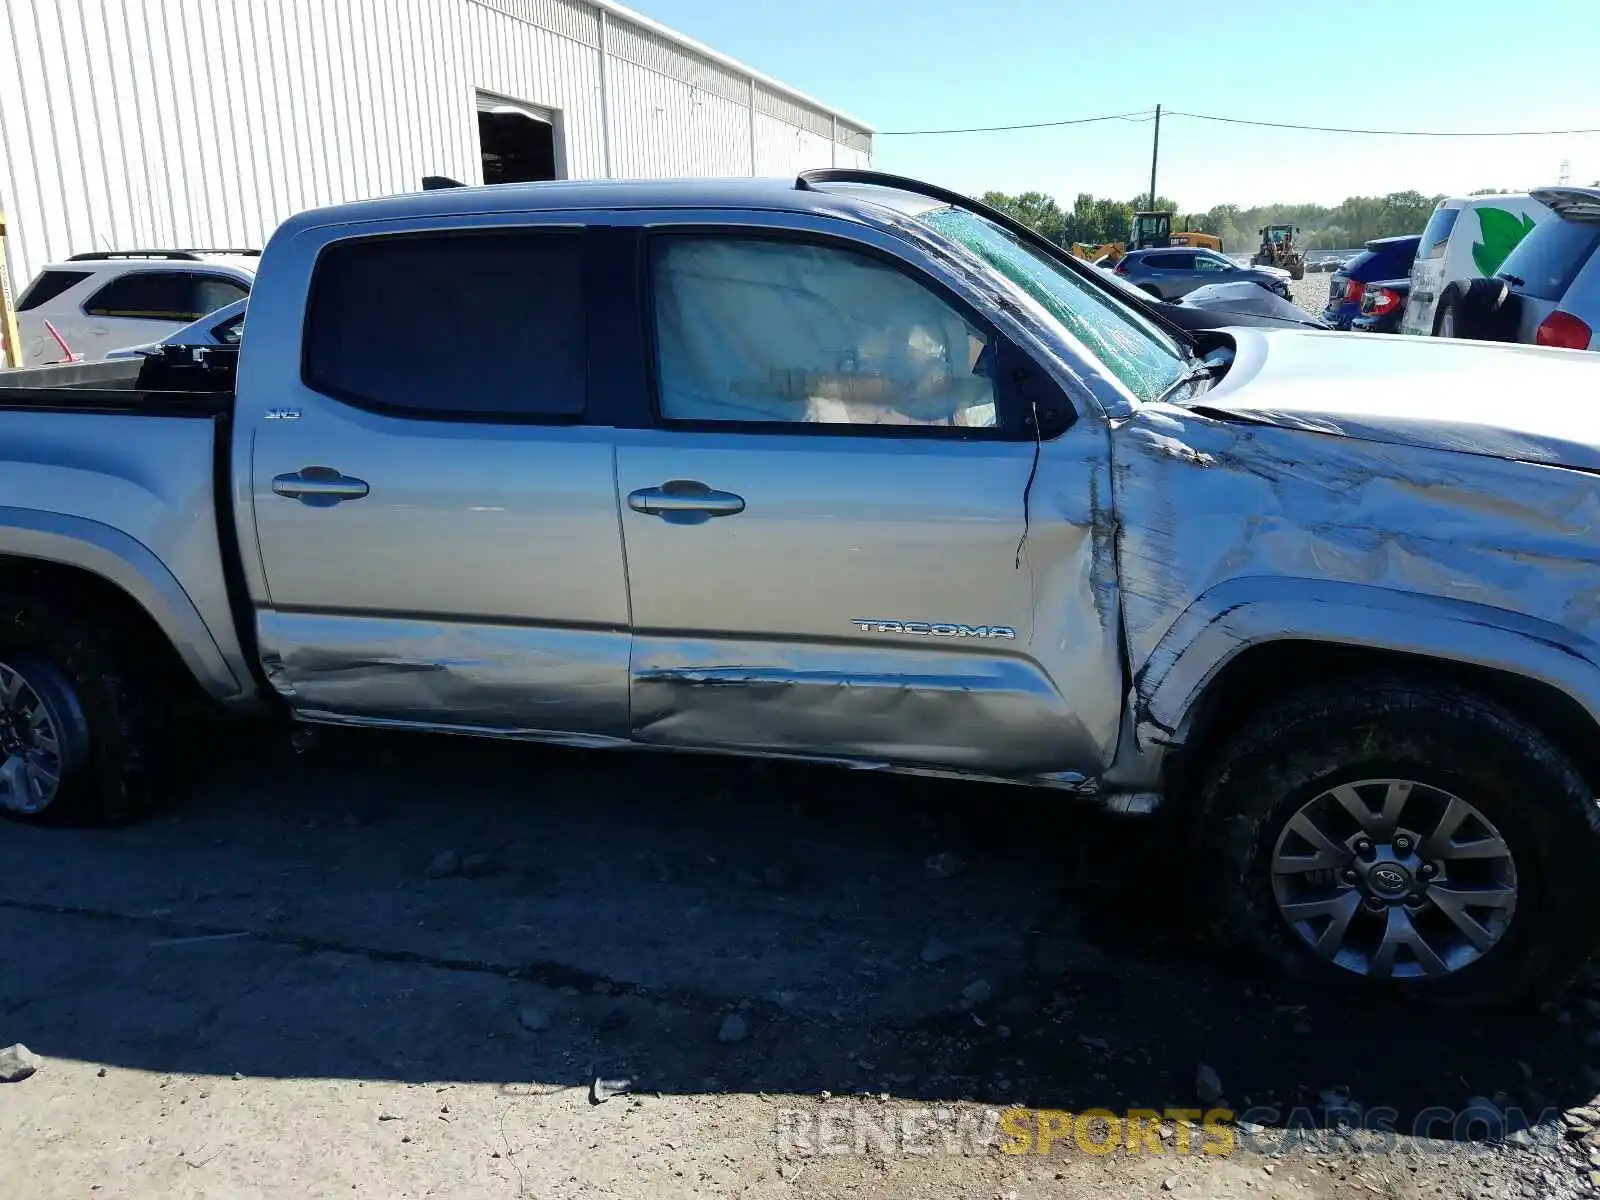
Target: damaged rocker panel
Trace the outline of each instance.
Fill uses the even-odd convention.
[[[643,742],[720,747],[748,752],[889,761],[1002,775],[1044,775],[1066,770],[1087,778],[1099,761],[1099,747],[1044,670],[1026,658],[945,649],[934,644],[844,647],[751,640],[640,637],[635,640],[631,721],[632,735]]]

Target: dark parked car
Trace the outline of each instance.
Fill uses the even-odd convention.
[[[1366,287],[1374,281],[1395,279],[1409,274],[1420,240],[1420,234],[1377,239],[1367,242],[1364,251],[1335,271],[1330,281],[1328,301],[1322,318],[1335,329],[1350,329],[1352,321],[1361,314],[1361,304]]]
[[[1248,281],[1288,298],[1288,273],[1280,269],[1256,267],[1242,267],[1223,255],[1204,249],[1147,249],[1128,253],[1116,266],[1115,274],[1144,291],[1163,300],[1175,300],[1204,285],[1225,282]]]
[[[1410,277],[1377,281],[1365,285],[1359,314],[1350,322],[1350,328],[1356,332],[1393,333],[1398,331],[1410,290]]]
[[[1177,323],[1187,328],[1211,328],[1230,325],[1327,328],[1325,323],[1279,294],[1248,280],[1205,285],[1187,294],[1175,304],[1163,304],[1161,309]],[[1207,313],[1206,324],[1187,324],[1188,314]]]
[[[1248,280],[1202,286],[1176,301],[1163,301],[1112,273],[1109,278],[1127,295],[1129,300],[1183,329],[1195,332],[1241,326],[1261,328],[1327,328],[1326,324],[1276,293]]]

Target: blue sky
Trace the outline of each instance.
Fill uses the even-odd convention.
[[[1600,59],[1595,58],[1600,0],[1395,0],[1367,5],[1261,0],[1095,4],[1022,0],[980,7],[946,0],[810,0],[806,4],[766,5],[757,0],[634,0],[639,11],[884,130],[1003,124],[1165,107],[1240,117],[1342,126],[1460,130],[1600,127]],[[1176,118],[1163,121],[1158,190],[1189,210],[1224,202],[1316,201],[1401,190],[1458,193],[1481,187],[1525,188],[1555,182],[1562,159],[1570,160],[1573,183],[1600,179],[1600,135],[1485,139],[1381,138],[1254,129]],[[1151,124],[1117,121],[1065,129],[933,137],[878,137],[874,165],[969,191],[1038,189],[1069,202],[1080,190],[1127,199],[1148,187]]]

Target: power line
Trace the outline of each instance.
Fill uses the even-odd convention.
[[[1555,136],[1600,133],[1600,128],[1590,128],[1500,131],[1458,131],[1379,129],[1328,126],[1270,121],[1165,109],[1163,117],[1177,117],[1248,126],[1289,130],[1375,136],[1414,137],[1469,138]],[[1146,124],[1154,119],[1154,110],[1137,110],[1132,112],[1068,119],[974,127],[876,131],[876,137],[945,135],[1001,132],[1063,127],[1117,120]]]
[[[1137,110],[1132,112],[1080,118],[991,126],[962,128],[875,131],[874,136],[916,136],[996,132],[1046,128],[1077,125],[1114,120],[1150,120],[1153,116],[1153,110]]]
[[[1600,133],[1600,128],[1558,129],[1506,131],[1437,131],[1354,128],[1276,122],[1173,110],[1168,110],[1165,115],[1171,117],[1183,117],[1232,124],[1302,131],[1385,136],[1422,137],[1511,137],[1567,135]]]

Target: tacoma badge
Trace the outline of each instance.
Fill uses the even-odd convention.
[[[1012,627],[982,625],[974,627],[955,623],[933,623],[909,621],[854,619],[853,624],[863,632],[890,633],[939,637],[1016,639],[1016,632]]]

